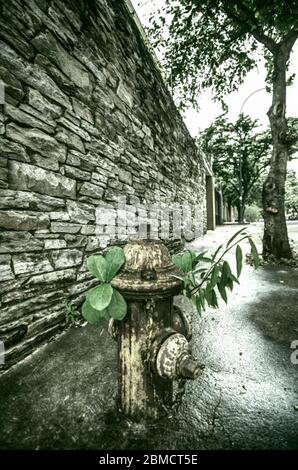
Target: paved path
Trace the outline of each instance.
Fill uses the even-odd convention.
[[[197,381],[188,383],[185,397],[178,413],[156,423],[136,424],[122,418],[115,409],[115,398],[117,387],[116,346],[107,334],[105,326],[72,329],[5,374],[0,379],[0,448],[55,449],[290,449],[298,449],[298,366],[291,363],[291,342],[298,338],[298,271],[292,268],[276,267],[262,267],[256,272],[249,266],[245,266],[240,286],[233,290],[228,306],[221,303],[219,310],[211,309],[200,318],[195,315],[193,348],[195,354],[207,368]],[[196,242],[197,246],[214,246],[231,235],[238,226],[224,227]],[[257,240],[258,226],[251,227]]]

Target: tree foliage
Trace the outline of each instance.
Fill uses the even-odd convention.
[[[163,63],[169,81],[178,92],[178,96],[183,104],[190,102],[195,105],[202,90],[211,88],[216,99],[223,100],[225,95],[236,90],[243,81],[249,71],[253,69],[262,57],[266,59],[268,72],[272,79],[273,63],[272,51],[277,43],[283,39],[286,35],[295,37],[298,19],[298,2],[282,0],[238,0],[234,1],[226,0],[164,0],[162,8],[152,15],[149,35],[155,47],[158,47],[163,58]]]
[[[292,218],[298,218],[298,179],[295,172],[293,171],[288,171],[287,181],[286,182],[286,186],[285,203],[287,212],[289,217]]]
[[[269,172],[264,184],[262,193],[264,217],[263,257],[272,255],[277,258],[292,258],[286,225],[284,197],[288,154],[288,130],[286,116],[286,89],[288,81],[286,75],[292,50],[298,35],[298,0],[164,0],[165,10],[153,18],[151,36],[163,47],[164,61],[170,81],[177,90],[184,105],[188,100],[195,104],[201,89],[212,88],[214,97],[222,101],[225,95],[237,89],[249,71],[255,67],[261,56],[266,60],[268,73],[267,78],[272,94],[272,104],[268,112],[272,137],[273,149]]]
[[[258,124],[257,121],[241,114],[235,123],[229,122],[224,114],[220,116],[206,129],[199,136],[198,141],[204,153],[212,159],[212,165],[213,171],[216,177],[216,181],[220,186],[226,199],[229,204],[237,207],[238,213],[238,220],[243,221],[244,212],[247,204],[254,202],[254,194],[260,185],[260,179],[266,170],[270,163],[270,155],[272,147],[271,137],[269,132],[256,132]]]
[[[297,158],[298,150],[298,118],[293,117],[289,117],[291,118],[288,118],[288,132],[287,136],[288,150],[288,154],[289,160],[296,158]]]

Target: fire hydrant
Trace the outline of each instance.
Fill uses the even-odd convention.
[[[125,319],[110,325],[110,330],[118,341],[118,372],[118,394],[120,407],[125,415],[135,418],[157,418],[165,414],[165,410],[169,409],[173,402],[173,380],[180,378],[195,379],[203,368],[192,359],[188,341],[191,336],[191,328],[189,318],[179,309],[173,306],[173,296],[179,293],[182,288],[182,281],[173,275],[181,274],[170,259],[168,248],[158,240],[137,240],[128,243],[124,248],[126,262],[120,274],[113,279],[112,285],[119,290],[125,298],[128,306],[128,312]]]

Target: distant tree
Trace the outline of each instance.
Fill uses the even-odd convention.
[[[261,216],[261,208],[254,204],[253,205],[249,205],[245,210],[245,221],[248,222],[255,222],[259,220]]]
[[[272,104],[268,112],[272,136],[273,148],[269,173],[264,183],[263,197],[264,221],[263,255],[273,255],[278,258],[292,256],[288,238],[284,205],[285,183],[287,170],[288,148],[288,133],[286,117],[286,88],[288,83],[286,75],[292,50],[298,36],[298,0],[164,0],[162,9],[152,18],[151,38],[158,44],[163,46],[165,68],[168,72],[170,83],[180,94],[181,100],[196,103],[201,89],[212,88],[216,98],[222,100],[226,94],[236,90],[243,81],[248,72],[254,68],[262,55],[266,61],[268,73],[266,82],[272,93]]]
[[[289,160],[291,160],[297,158],[298,154],[298,118],[290,117],[289,117],[287,121],[288,125],[288,154]]]
[[[219,116],[210,127],[206,129],[199,135],[198,140],[199,145],[207,156],[212,159],[212,163],[213,171],[226,199],[229,205],[237,206],[238,216],[238,221],[243,223],[246,204],[254,202],[254,194],[260,185],[260,178],[266,171],[270,163],[270,157],[272,146],[270,133],[266,132],[256,133],[257,121],[241,114],[235,123],[229,122],[224,115]]]
[[[286,184],[285,202],[286,210],[288,214],[291,218],[298,218],[298,179],[295,172],[290,170],[288,172]]]

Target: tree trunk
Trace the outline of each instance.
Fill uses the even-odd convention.
[[[273,149],[270,166],[270,170],[263,187],[264,232],[263,245],[263,257],[266,258],[271,255],[278,259],[283,258],[291,258],[292,255],[289,243],[285,215],[285,202],[284,204],[288,153],[288,146],[286,141],[287,133],[287,126],[285,114],[286,106],[286,67],[288,56],[286,49],[279,47],[274,56],[273,89],[273,93],[272,104],[267,114],[269,118],[273,142]]]
[[[244,201],[240,201],[240,199],[237,205],[238,221],[238,223],[243,223],[244,219],[244,216],[246,204]]]
[[[245,211],[246,207],[246,203],[243,202],[242,204],[242,208],[241,221],[244,222]]]
[[[241,223],[242,221],[242,214],[241,216],[242,212],[241,204],[242,203],[238,202],[237,207],[237,212],[238,216],[237,219],[238,223]]]

